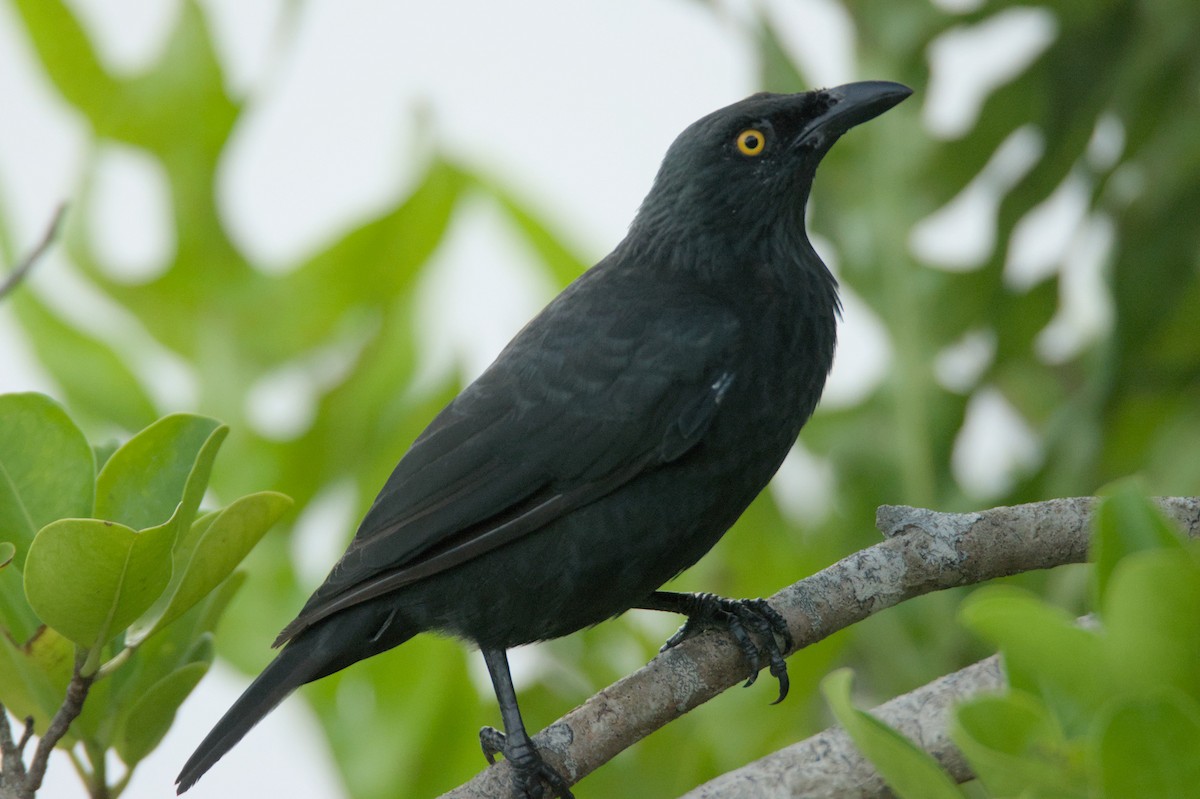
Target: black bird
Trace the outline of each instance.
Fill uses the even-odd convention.
[[[499,751],[512,763],[520,790],[539,797],[547,784],[561,797],[571,796],[565,780],[544,762],[522,725],[505,653],[510,647],[565,635],[637,607],[684,613],[688,621],[667,647],[703,626],[725,625],[737,636],[756,675],[759,655],[746,630],[756,633],[786,694],[786,669],[775,635],[790,645],[782,619],[764,602],[662,592],[658,588],[709,551],[774,475],[819,400],[834,355],[838,286],[808,241],[803,214],[818,163],[841,134],[901,102],[912,90],[891,82],[864,82],[798,94],[756,94],[692,123],[673,143],[628,233],[614,251],[575,281],[519,332],[487,370],[439,413],[400,461],[363,520],[343,557],[276,641],[283,649],[201,743],[176,780],[181,794],[293,690],[431,630],[460,637],[482,649],[497,695],[506,734],[486,727],[480,736],[489,760]]]

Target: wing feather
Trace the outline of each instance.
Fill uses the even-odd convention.
[[[730,358],[739,331],[736,321],[715,302],[703,297],[680,297],[654,314],[639,313],[635,294],[624,299],[611,289],[582,291],[587,275],[552,303],[513,340],[492,366],[436,417],[400,462],[370,508],[344,556],[275,643],[280,644],[327,616],[453,567],[510,542],[610,492],[647,469],[681,456],[701,439],[735,373]],[[603,305],[587,301],[587,297],[603,297]]]

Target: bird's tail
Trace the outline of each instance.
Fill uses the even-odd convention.
[[[178,794],[185,792],[260,721],[296,689],[302,685],[333,673],[357,661],[400,644],[418,632],[395,623],[395,614],[388,615],[381,628],[377,619],[372,624],[368,608],[361,606],[307,630],[287,644],[277,656],[251,684],[208,734],[184,766],[176,780]]]
[[[208,734],[184,766],[176,781],[179,795],[187,790],[262,719],[296,688],[314,678],[312,658],[306,657],[302,641],[283,650],[251,684]]]

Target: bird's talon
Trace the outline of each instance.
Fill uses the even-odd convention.
[[[545,786],[549,786],[554,795],[561,799],[574,799],[565,779],[542,759],[541,755],[531,746],[527,748],[518,746],[510,748],[505,733],[491,726],[485,726],[480,731],[479,736],[482,750],[490,765],[496,765],[496,754],[502,754],[514,770],[514,779],[521,793],[530,799],[541,799],[545,793]]]
[[[700,632],[703,628],[703,624],[696,621],[693,617],[689,617],[687,621],[660,647],[659,653],[664,652],[676,646]]]
[[[766,654],[770,660],[769,671],[779,681],[779,694],[772,704],[778,704],[787,696],[790,686],[784,652],[792,650],[794,642],[786,621],[765,599],[732,600],[709,594],[697,594],[691,597],[688,620],[664,645],[660,651],[664,651],[677,645],[702,629],[724,628],[732,635],[741,650],[749,668],[749,675],[743,686],[750,687],[755,683],[762,666],[762,654]]]
[[[552,768],[539,759],[537,771],[531,775],[539,793],[544,785],[548,785],[553,793],[560,799],[574,799],[574,795],[570,790],[565,780]]]
[[[489,764],[494,765],[496,762],[495,755],[503,753],[506,737],[504,733],[491,726],[486,726],[480,729],[479,736],[480,742],[483,753]]]
[[[787,623],[783,616],[766,601],[760,599],[754,601],[754,607],[760,616],[764,618],[775,634],[783,641],[785,652],[794,648],[794,641]]]
[[[687,625],[685,624],[670,637],[667,640],[659,649],[659,653],[665,652],[681,643],[686,637],[684,633]]]
[[[549,787],[553,795],[561,799],[575,799],[564,778],[556,771],[542,760],[540,756],[536,755],[534,760],[518,761],[511,761],[514,771],[514,778],[521,792],[530,799],[541,799],[545,794],[545,787]]]

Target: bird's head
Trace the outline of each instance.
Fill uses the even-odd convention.
[[[704,247],[704,241],[719,247],[727,236],[745,242],[782,224],[802,231],[803,211],[818,163],[837,139],[849,129],[890,109],[911,94],[911,89],[898,83],[873,81],[848,84],[828,89],[792,94],[759,93],[702,117],[682,132],[668,150],[651,191],[646,198],[630,231],[633,238],[685,239]]]

